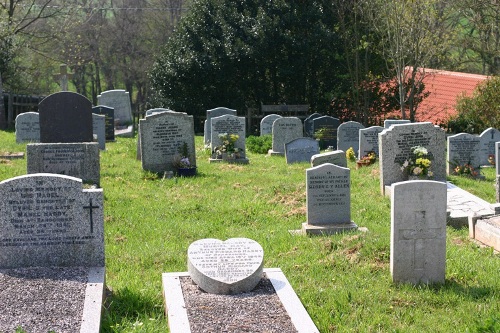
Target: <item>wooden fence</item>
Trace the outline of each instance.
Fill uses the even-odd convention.
[[[13,127],[15,122],[15,118],[20,114],[26,112],[34,111],[38,111],[38,105],[45,96],[22,95],[18,94],[8,93],[3,93],[3,101],[5,109],[5,114],[0,114],[0,125],[5,124],[3,127]]]

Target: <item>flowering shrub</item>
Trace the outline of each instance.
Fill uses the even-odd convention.
[[[433,173],[431,170],[431,157],[428,152],[427,148],[420,146],[416,146],[411,148],[411,152],[410,157],[403,162],[401,166],[401,171],[410,176],[417,176],[422,178],[429,177],[433,177]]]

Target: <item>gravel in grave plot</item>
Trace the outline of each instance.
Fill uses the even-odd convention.
[[[271,333],[296,333],[297,331],[292,323],[290,318],[277,295],[271,282],[268,278],[262,278],[258,285],[250,292],[234,295],[219,295],[206,293],[193,283],[190,277],[181,277],[180,280],[190,326],[192,333],[232,333],[248,332]]]
[[[15,332],[16,328],[21,328],[27,333],[42,333],[53,331],[60,333],[72,333],[80,331],[81,321],[85,296],[86,285],[88,277],[88,269],[80,267],[63,268],[59,267],[36,267],[34,268],[25,268],[0,270],[0,332]]]

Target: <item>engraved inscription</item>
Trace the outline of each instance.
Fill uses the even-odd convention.
[[[421,131],[421,132],[401,133],[396,140],[396,143],[400,151],[396,155],[394,161],[395,164],[401,164],[410,157],[412,147],[419,146],[428,147],[431,139],[429,133],[425,131]],[[432,152],[429,151],[429,158],[433,159]]]

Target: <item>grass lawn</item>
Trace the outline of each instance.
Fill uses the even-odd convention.
[[[187,271],[187,249],[190,243],[201,238],[218,238],[247,237],[259,242],[264,250],[265,267],[278,267],[282,269],[315,323],[321,332],[500,332],[500,256],[488,248],[480,247],[468,239],[468,230],[448,227],[446,281],[444,285],[418,286],[392,284],[389,269],[390,247],[390,199],[380,195],[378,164],[357,170],[350,161],[352,219],[358,226],[368,228],[369,232],[317,237],[290,236],[288,229],[299,229],[305,220],[305,170],[310,166],[306,163],[287,165],[283,157],[270,157],[248,153],[250,165],[208,164],[209,155],[203,150],[203,137],[196,137],[199,176],[192,178],[162,179],[142,170],[140,161],[136,160],[136,139],[118,138],[116,142],[106,144],[107,150],[101,153],[101,183],[105,198],[106,283],[112,291],[102,321],[102,332],[168,332],[162,296],[161,272]],[[494,168],[484,169],[486,180],[480,181],[449,177],[454,183],[490,202],[494,202]],[[26,174],[26,159],[0,162],[0,180]],[[25,145],[16,145],[13,132],[0,131],[0,151],[25,151]]]

